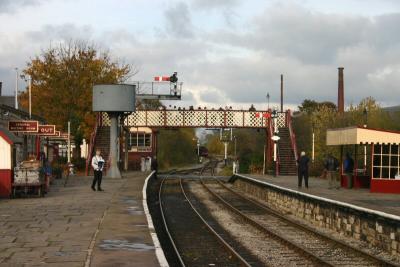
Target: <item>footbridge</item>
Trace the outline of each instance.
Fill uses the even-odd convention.
[[[273,119],[271,110],[258,110],[218,109],[166,109],[162,108],[157,110],[138,110],[132,113],[127,113],[120,116],[120,125],[127,129],[134,127],[140,128],[145,127],[153,129],[196,128],[237,128],[258,129],[265,130],[266,134],[265,153],[266,157],[265,160],[267,164],[272,161],[274,142],[271,138],[278,131],[280,139],[277,143],[277,147],[276,172],[283,175],[292,175],[296,174],[296,168],[297,150],[294,133],[292,129],[291,120],[291,111],[281,112],[276,112]],[[108,151],[109,143],[109,139],[107,135],[110,124],[110,119],[107,113],[103,112],[98,114],[96,125],[90,141],[90,153],[93,153],[93,146],[101,147],[104,152]],[[121,143],[123,143],[123,136],[121,136]]]

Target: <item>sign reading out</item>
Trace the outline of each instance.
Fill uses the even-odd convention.
[[[55,125],[39,125],[38,132],[39,135],[46,136],[55,136],[56,132],[55,127]]]
[[[9,121],[8,127],[9,131],[14,132],[37,133],[38,133],[39,125],[38,121]]]

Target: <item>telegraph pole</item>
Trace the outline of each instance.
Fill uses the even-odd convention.
[[[70,136],[71,132],[70,125],[70,121],[68,121],[68,135],[67,150],[67,159],[68,163],[71,163],[71,143]]]
[[[16,73],[15,88],[15,109],[18,109],[18,68],[16,67],[15,69]]]
[[[32,78],[30,75],[29,82],[29,89],[28,87],[29,91],[29,117],[31,120],[32,110],[32,101],[31,96],[32,92],[31,94],[32,88]]]

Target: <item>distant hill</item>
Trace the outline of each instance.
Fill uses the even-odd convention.
[[[390,113],[399,112],[400,110],[400,105],[397,106],[385,107],[382,109]]]

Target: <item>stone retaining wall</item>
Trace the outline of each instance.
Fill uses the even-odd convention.
[[[394,255],[400,256],[400,221],[393,216],[386,216],[377,214],[373,212],[369,212],[365,209],[359,209],[350,207],[346,204],[316,197],[303,193],[288,189],[283,188],[249,178],[238,176],[232,178],[235,187],[261,200],[268,202],[270,207],[285,214],[289,213],[307,221],[316,226],[333,230],[343,235],[367,242],[369,246],[379,248]]]

